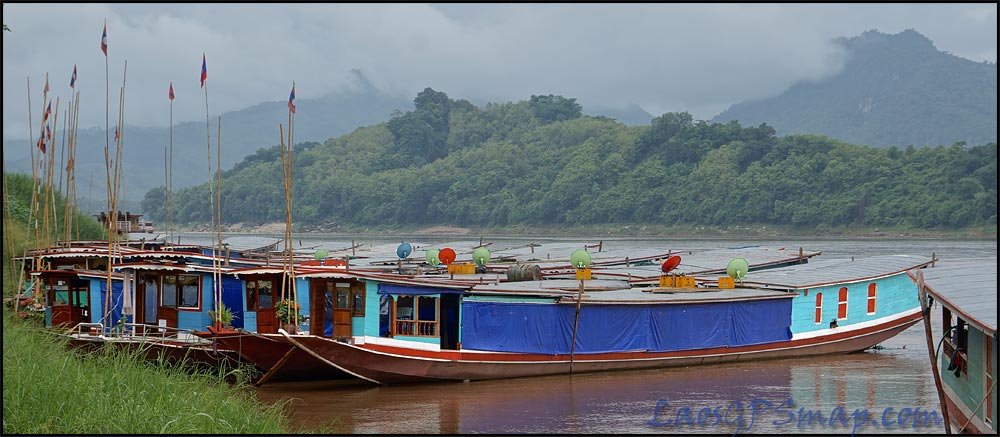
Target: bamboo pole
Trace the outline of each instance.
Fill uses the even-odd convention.
[[[216,203],[218,213],[216,223],[216,231],[219,257],[221,257],[223,252],[221,232],[222,208],[222,183],[221,160],[221,115],[218,116],[217,139],[217,156],[216,165],[218,181],[217,190],[217,199]],[[221,323],[222,293],[222,274],[221,270],[223,261],[219,258],[215,272],[217,277],[216,284],[216,316],[217,322]]]
[[[949,415],[938,368],[933,341],[932,328],[930,318],[931,309],[927,299],[928,295],[926,290],[924,278],[922,270],[917,270],[917,282],[926,342],[937,393],[943,418],[946,434],[951,434],[951,428],[949,419]]]
[[[575,346],[578,329],[580,312],[581,312],[582,298],[584,290],[584,280],[580,278],[580,283],[577,298],[577,302],[571,344],[570,359],[569,372],[572,373],[574,360]]]
[[[207,80],[202,86],[205,98],[206,118],[206,144],[209,197],[209,208],[211,226],[210,227],[210,233],[214,231],[216,224],[215,203],[213,186],[214,178],[212,174],[211,144],[210,139],[210,119],[208,89]],[[218,281],[216,272],[219,270],[217,247],[213,241],[212,248],[213,289],[215,303],[218,302]],[[216,312],[219,312],[217,305]]]
[[[173,98],[170,98],[169,111],[169,137],[168,160],[167,194],[167,215],[168,237],[169,241],[173,242],[173,202],[172,179],[172,160],[173,138],[173,125],[172,121],[173,105]],[[172,82],[170,90],[172,91]]]
[[[287,188],[286,192],[287,200],[287,228],[288,236],[287,240],[289,249],[288,254],[288,259],[293,307],[297,304],[297,286],[295,277],[293,251],[291,243],[292,233],[293,183],[293,165],[294,113],[289,106],[289,116],[288,163]],[[296,309],[293,313],[293,322],[298,327],[298,312]],[[293,80],[293,91],[296,83]]]

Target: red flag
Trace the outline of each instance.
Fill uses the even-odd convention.
[[[107,56],[107,51],[108,47],[107,42],[107,34],[106,30],[107,26],[105,21],[104,29],[102,33],[101,45],[100,47],[105,56]]]
[[[47,108],[43,114],[43,123],[46,122],[49,117],[51,113],[51,101],[50,101]]]
[[[45,129],[46,131],[45,133],[47,141],[52,139],[52,135],[51,130],[49,125],[46,125]]]
[[[171,82],[169,87],[168,96],[169,100],[174,100],[175,96],[173,87]]]
[[[48,76],[46,76],[46,82],[43,91],[43,93],[48,93],[50,89],[49,85]]]
[[[42,153],[46,153],[46,145],[44,139],[44,135],[45,134],[41,135],[36,144]]]
[[[205,54],[203,52],[203,61],[200,80],[201,80],[201,87],[204,87],[205,82],[207,79],[207,66]]]
[[[296,111],[296,107],[294,103],[295,95],[295,86],[293,81],[293,86],[289,97],[288,104],[288,108],[290,112],[294,114]]]

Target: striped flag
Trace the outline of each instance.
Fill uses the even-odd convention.
[[[203,52],[203,60],[200,79],[201,81],[201,86],[203,89],[206,79],[207,81],[207,66],[205,54]]]
[[[51,113],[51,101],[50,101],[47,108],[43,114],[43,123],[46,122],[49,117]]]
[[[74,65],[73,72],[71,77],[70,86],[75,89],[75,84],[77,77],[77,67],[75,63]]]
[[[37,147],[40,149],[41,153],[46,153],[46,145],[44,139],[44,134],[41,134],[39,138],[36,143]]]
[[[294,114],[296,111],[296,107],[294,103],[295,95],[295,86],[293,81],[293,86],[291,91],[290,94],[288,102],[288,108],[290,112]]]
[[[46,74],[46,82],[43,91],[43,93],[48,93],[50,89],[49,84],[48,77]]]
[[[174,90],[172,84],[172,82],[170,82],[169,90],[168,92],[168,96],[169,100],[173,101],[175,97]]]
[[[105,21],[104,29],[102,33],[101,45],[100,47],[105,56],[107,56],[107,51],[108,47],[107,42],[107,32],[106,30],[107,26]]]

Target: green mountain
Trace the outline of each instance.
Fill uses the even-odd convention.
[[[779,134],[794,133],[821,134],[852,143],[884,147],[893,146],[948,144],[961,141],[971,144],[995,142],[997,137],[997,67],[995,63],[978,63],[937,50],[929,39],[911,29],[894,35],[885,34],[872,30],[850,39],[840,38],[833,41],[845,50],[847,60],[841,72],[817,82],[797,83],[779,96],[736,104],[713,118],[714,122],[738,121],[747,126],[765,122],[774,127]]]
[[[428,88],[416,96],[413,110],[323,143],[297,143],[294,153],[294,222],[318,229],[335,230],[340,226],[383,226],[443,224],[470,226],[623,224],[636,223],[723,225],[766,223],[806,226],[865,225],[875,226],[950,227],[996,223],[997,155],[996,143],[973,147],[958,144],[925,148],[885,149],[847,144],[826,137],[809,135],[778,136],[768,124],[742,128],[737,122],[715,123],[693,120],[688,113],[666,113],[644,126],[629,126],[609,118],[585,116],[576,100],[559,96],[533,96],[525,101],[477,106]],[[278,148],[261,149],[225,173],[223,184],[223,222],[255,224],[284,221],[284,201]],[[204,224],[210,221],[207,186],[201,184],[175,193],[175,222]],[[155,220],[163,220],[163,188],[148,191],[142,209]]]

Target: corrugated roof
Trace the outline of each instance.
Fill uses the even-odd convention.
[[[990,332],[995,332],[997,324],[997,258],[940,260],[933,266],[922,270],[924,280],[929,292],[940,302],[954,310],[965,314],[976,320],[968,320],[973,323],[977,321],[981,328],[986,328]]]
[[[929,257],[908,255],[887,255],[853,259],[814,259],[808,263],[773,269],[751,272],[743,279],[743,284],[751,284],[763,287],[801,289],[837,283],[842,283],[879,277],[901,272],[915,268],[920,265],[931,261]]]

